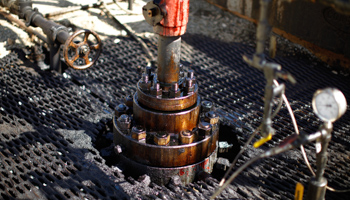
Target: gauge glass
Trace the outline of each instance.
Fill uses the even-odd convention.
[[[346,109],[346,100],[344,96],[339,90],[332,88],[327,88],[325,89],[316,91],[316,92],[313,99],[313,105],[314,111],[319,118],[324,121],[328,122],[332,122],[338,119],[339,118],[345,113]]]

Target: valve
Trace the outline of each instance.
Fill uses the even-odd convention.
[[[64,58],[68,66],[69,66],[75,69],[81,70],[86,69],[92,66],[97,60],[102,50],[102,44],[101,40],[97,34],[93,31],[84,29],[86,30],[81,30],[77,31],[67,39],[65,43],[63,48],[63,52]],[[74,64],[74,63],[77,59],[81,58],[85,61],[85,65],[78,65]],[[75,40],[82,34],[84,35],[83,39],[84,40],[78,43],[75,43]],[[89,35],[93,35],[97,43],[93,43],[89,42]],[[89,56],[91,52],[91,50],[95,50],[96,52],[93,56],[93,57],[91,61],[89,60]],[[69,54],[73,50],[74,54],[71,58]]]
[[[160,23],[160,22],[166,14],[166,9],[162,9],[159,5],[155,4],[153,1],[149,1],[142,9],[143,9],[143,15],[147,23],[148,23],[153,26],[154,26]]]

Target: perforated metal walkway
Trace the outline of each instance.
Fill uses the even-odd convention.
[[[131,198],[152,199],[207,199],[214,191],[219,181],[214,178],[184,186],[169,185],[159,186],[144,179],[136,180],[123,174],[117,166],[118,162],[113,156],[112,134],[109,125],[114,107],[126,96],[135,92],[135,86],[146,63],[145,55],[137,42],[127,37],[113,37],[104,41],[103,52],[96,66],[84,71],[69,70],[62,75],[31,69],[31,63],[24,59],[21,51],[15,52],[0,60],[0,198],[5,199],[127,199]],[[258,126],[262,116],[264,79],[262,72],[248,66],[240,59],[243,54],[252,55],[254,51],[253,47],[235,43],[225,43],[197,35],[185,35],[183,39],[182,52],[182,62],[186,68],[194,69],[200,88],[200,93],[204,99],[211,100],[226,114],[224,124],[231,127],[233,131],[226,134],[236,134],[241,146],[247,139],[251,131]],[[306,185],[311,174],[304,163],[299,150],[294,150],[282,155],[255,163],[237,178],[234,182],[219,198],[247,199],[293,199],[296,181]],[[323,65],[299,56],[299,58],[276,58],[276,62],[282,64],[283,69],[294,75],[299,83],[294,85],[287,84],[286,94],[292,106],[301,130],[308,133],[316,131],[320,123],[312,112],[311,103],[312,94],[318,89],[329,86],[336,87],[343,91],[349,103],[350,93],[350,77],[334,73]],[[335,188],[345,188],[350,186],[350,111],[335,124],[329,151],[329,161],[325,173],[330,185]],[[287,136],[293,133],[291,120],[284,106],[274,121],[277,132],[276,136],[259,150],[250,148],[238,162],[239,166],[261,151],[275,146]],[[326,199],[349,199],[350,193],[335,193],[327,191]],[[313,145],[307,145],[306,149],[311,163],[315,163],[315,150]],[[156,38],[145,41],[156,55]]]

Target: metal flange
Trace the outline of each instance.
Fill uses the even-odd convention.
[[[148,107],[149,108],[162,111],[178,111],[186,109],[196,104],[198,95],[198,87],[196,83],[195,87],[194,92],[188,95],[174,98],[160,98],[156,96],[149,94],[147,94],[140,89],[139,85],[138,83],[137,90],[137,98],[139,103]]]

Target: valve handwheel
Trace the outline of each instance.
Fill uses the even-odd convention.
[[[90,67],[95,63],[99,56],[102,50],[102,44],[100,39],[98,35],[94,32],[90,30],[79,30],[69,37],[65,43],[63,50],[64,56],[64,58],[67,64],[71,67],[75,69],[81,70],[86,69]],[[76,43],[75,44],[74,39],[81,34],[84,34],[83,41]],[[85,65],[75,65],[74,62],[81,57],[85,62]],[[90,35],[91,34],[95,38],[97,43],[93,44],[89,44],[88,39]],[[91,50],[95,50],[97,52],[96,53],[90,62],[89,57]],[[69,56],[69,50],[72,49],[74,53],[74,54],[70,59]]]

